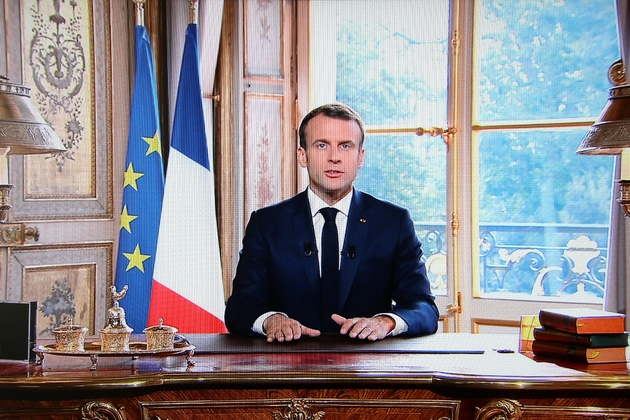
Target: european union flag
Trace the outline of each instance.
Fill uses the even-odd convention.
[[[164,176],[154,62],[151,44],[145,26],[136,25],[135,30],[135,80],[132,99],[126,163],[125,167],[121,217],[120,221],[119,244],[115,281],[116,289],[121,290],[125,284],[130,288],[121,304],[125,308],[127,323],[137,333],[147,326],[148,314],[152,288],[154,267],[164,188]]]

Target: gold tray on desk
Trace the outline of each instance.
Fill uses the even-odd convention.
[[[58,350],[55,344],[45,345],[39,345],[33,349],[37,356],[36,364],[43,365],[45,354],[50,354],[66,356],[85,357],[89,357],[92,363],[88,370],[97,370],[98,357],[123,357],[128,356],[135,360],[141,356],[163,357],[180,354],[185,354],[188,366],[194,366],[195,362],[192,358],[196,347],[192,345],[186,340],[175,342],[173,349],[155,350],[148,350],[146,342],[129,342],[129,351],[101,351],[101,341],[90,342],[86,342],[84,346],[85,351],[72,351]]]

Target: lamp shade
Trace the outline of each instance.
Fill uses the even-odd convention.
[[[34,154],[47,153],[67,150],[51,126],[44,119],[30,100],[30,88],[23,85],[10,83],[5,79],[0,78],[0,148],[9,149],[9,154]]]
[[[591,128],[576,151],[577,154],[596,155],[611,155],[620,154],[624,148],[630,147],[630,85],[626,85],[616,86],[609,89],[609,98],[598,120]]]

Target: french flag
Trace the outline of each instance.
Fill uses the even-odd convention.
[[[227,332],[223,319],[225,303],[223,287],[216,214],[214,176],[209,158],[202,101],[199,66],[198,25],[191,23],[187,28],[178,89],[164,192],[148,320],[148,325],[158,325],[161,317],[165,324],[173,326],[183,333],[218,333]]]

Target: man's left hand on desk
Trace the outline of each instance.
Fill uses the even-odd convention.
[[[346,334],[352,338],[366,339],[372,341],[380,340],[386,337],[395,327],[395,323],[394,319],[386,315],[382,315],[371,318],[348,318],[348,319],[336,314],[332,314],[332,320],[341,326],[340,333],[345,335]]]

